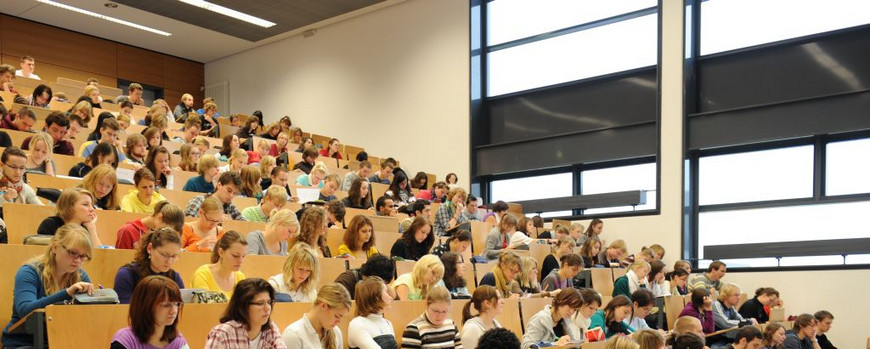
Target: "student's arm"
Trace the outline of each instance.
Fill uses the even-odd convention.
[[[67,289],[63,289],[51,295],[41,298],[37,298],[38,292],[38,288],[41,284],[40,279],[42,278],[34,267],[28,265],[20,267],[16,274],[15,279],[13,305],[16,313],[22,317],[37,309],[44,308],[49,305],[72,299],[72,296],[68,293]]]
[[[373,339],[373,335],[367,326],[367,319],[361,318],[356,321],[351,320],[348,330],[348,344],[356,348],[363,349],[382,349]],[[363,323],[364,320],[366,323]]]
[[[398,299],[401,300],[408,300],[408,296],[410,292],[409,286],[402,284],[395,286],[395,291]]]
[[[501,250],[500,238],[500,234],[496,233],[490,233],[487,237],[484,251],[484,255],[489,259],[497,259],[502,249]]]

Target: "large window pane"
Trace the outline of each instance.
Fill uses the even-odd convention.
[[[585,210],[584,214],[588,215],[617,212],[626,212],[636,210],[651,210],[656,208],[656,163],[643,164],[583,171],[581,175],[581,194],[586,195],[634,190],[647,190],[647,203],[643,205],[602,208]]]
[[[569,172],[556,174],[501,180],[491,181],[491,202],[501,200],[508,202],[549,198],[558,197],[571,196],[573,191],[572,174]],[[571,216],[571,210],[566,211],[549,212],[541,216]]]
[[[746,0],[709,0],[701,3],[701,54],[704,55],[798,37],[870,23],[870,2],[863,0]]]
[[[574,0],[498,0],[488,3],[488,45],[493,45],[565,28],[646,8],[657,6],[657,1],[653,0],[586,0],[582,1]]]
[[[506,49],[495,51],[489,54],[488,75],[489,79],[487,95],[492,96],[572,81],[657,64],[657,13],[604,26],[581,31]]]
[[[714,156],[702,157],[699,161],[699,204],[704,205],[811,197],[813,188],[813,146],[801,146],[796,147]]]
[[[857,140],[845,141],[831,143],[827,144],[826,165],[826,195],[838,195],[864,193],[870,192],[870,139],[861,139]]]

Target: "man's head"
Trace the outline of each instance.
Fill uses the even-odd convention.
[[[395,166],[395,162],[390,161],[386,159],[381,161],[380,168],[379,177],[382,179],[389,178],[392,174],[393,170]]]
[[[50,135],[55,143],[56,143],[63,139],[67,133],[69,129],[70,125],[70,120],[63,112],[55,111],[48,115],[45,121],[46,126],[45,127],[46,132]]]
[[[7,147],[0,157],[0,161],[2,164],[3,176],[13,183],[18,183],[22,178],[26,169],[27,158],[25,153],[19,148],[15,146]]]
[[[511,331],[505,328],[493,328],[486,331],[479,337],[477,349],[518,349],[521,347],[521,343],[516,335]]]
[[[466,210],[471,214],[475,214],[477,213],[478,205],[477,198],[472,195],[468,195],[467,199],[466,200]]]
[[[704,336],[702,324],[698,318],[690,316],[680,316],[675,323],[673,331],[675,336],[686,334],[693,334],[701,336]]]
[[[279,166],[275,166],[272,170],[270,174],[270,178],[272,182],[272,185],[279,186],[283,188],[287,186],[289,179],[289,173],[287,169]]]
[[[307,163],[312,164],[315,162],[319,155],[319,153],[316,148],[312,147],[308,147],[310,148],[306,148],[303,152],[303,161]]]
[[[18,131],[30,131],[35,123],[36,121],[36,117],[34,113],[26,107],[22,107],[18,112],[12,123]]]
[[[80,131],[85,127],[85,123],[81,116],[76,114],[72,113],[69,116],[70,122],[68,131],[66,137],[70,139],[75,138]]]
[[[393,207],[393,200],[387,196],[383,196],[377,199],[376,205],[376,209],[379,214],[384,215],[389,215]]]
[[[707,270],[707,274],[708,278],[713,281],[717,281],[721,279],[726,273],[726,264],[723,262],[717,260],[712,262],[709,266]]]
[[[23,76],[27,77],[34,72],[35,66],[35,59],[32,57],[28,55],[24,55],[21,59],[20,65],[22,73]]]
[[[138,83],[131,83],[129,86],[128,90],[130,99],[135,103],[141,102],[142,101],[143,89],[142,85]]]
[[[835,317],[828,311],[824,310],[820,310],[814,314],[814,316],[818,323],[818,332],[823,334],[829,331],[832,326],[833,321]]]
[[[188,118],[185,122],[184,127],[184,131],[183,138],[186,143],[192,143],[198,134],[201,129],[201,123],[199,118]]]
[[[793,325],[793,329],[796,334],[805,338],[809,338],[815,335],[816,330],[817,326],[817,322],[814,316],[809,314],[800,314],[795,320]]]
[[[242,182],[240,175],[236,172],[228,171],[220,175],[217,186],[216,185],[214,196],[223,203],[226,204],[230,203],[238,191],[241,186]]]
[[[704,336],[691,333],[686,333],[688,334],[683,334],[676,337],[675,338],[672,348],[675,349],[703,349],[707,348],[705,344]]]
[[[762,347],[763,337],[761,330],[754,326],[744,326],[738,330],[733,343],[733,349],[758,349]]]
[[[417,199],[413,204],[414,217],[422,217],[428,220],[431,215],[431,204],[428,200],[422,199]]]
[[[393,280],[395,271],[395,262],[391,259],[381,254],[376,254],[369,257],[365,263],[360,267],[360,274],[364,277],[371,276],[375,276],[379,277],[388,283]]]
[[[118,134],[120,130],[120,126],[117,121],[114,117],[110,117],[104,119],[100,128],[101,137],[100,139],[100,143],[107,143],[112,144],[117,138]]]
[[[88,78],[86,82],[86,86],[91,86],[91,85],[95,86],[99,86],[99,83],[98,79],[94,78]]]
[[[371,175],[372,167],[371,163],[369,161],[365,160],[360,162],[359,168],[357,173],[359,177],[363,178],[367,178]]]

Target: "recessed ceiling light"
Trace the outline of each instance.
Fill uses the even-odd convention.
[[[138,29],[160,35],[165,36],[171,36],[172,34],[167,32],[152,28],[116,18],[75,7],[49,0],[35,0],[38,2],[60,8],[75,12],[96,18],[106,20],[115,23]]]
[[[181,2],[217,13],[229,17],[247,22],[264,28],[268,28],[277,25],[275,23],[250,15],[219,5],[207,2],[203,0],[178,0]]]

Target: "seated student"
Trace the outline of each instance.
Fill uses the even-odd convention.
[[[393,298],[388,292],[388,287],[383,280],[376,276],[368,276],[355,286],[355,300],[356,306],[355,317],[349,322],[347,343],[350,348],[368,349],[387,348],[398,348],[392,324],[383,314],[391,305]]]
[[[30,347],[34,345],[32,334],[11,334],[7,329],[34,310],[45,308],[46,306],[72,300],[74,295],[81,293],[93,294],[94,288],[88,275],[81,265],[90,260],[94,249],[87,232],[79,225],[70,224],[61,227],[50,241],[48,247],[43,254],[32,259],[19,268],[14,277],[14,300],[10,322],[3,330],[2,339],[3,346],[7,348]]]
[[[752,324],[757,324],[755,319],[744,319],[739,313],[736,308],[740,300],[741,289],[736,284],[726,283],[719,290],[718,300],[714,301],[713,306],[713,310],[714,322],[716,331]]]
[[[459,225],[467,222],[467,218],[462,214],[467,196],[466,191],[458,186],[449,190],[447,197],[447,201],[436,209],[435,218],[433,224],[436,235],[441,236],[447,235],[449,230],[453,229]]]
[[[339,178],[337,174],[330,174],[325,177],[323,181],[323,186],[321,187],[318,200],[327,202],[331,201],[338,200],[335,194],[339,186]]]
[[[633,306],[631,314],[624,322],[633,329],[638,330],[650,329],[650,328],[645,319],[650,313],[655,303],[655,297],[648,289],[638,289],[632,293],[630,297]]]
[[[335,280],[335,282],[345,287],[353,300],[354,296],[355,286],[366,277],[371,276],[376,276],[388,283],[391,283],[394,277],[395,269],[395,262],[386,256],[381,254],[377,254],[370,257],[360,268],[348,270],[340,274]],[[395,299],[395,293],[390,287],[389,289],[392,298]]]
[[[553,298],[552,304],[547,305],[530,319],[523,337],[522,344],[522,348],[526,349],[531,348],[536,345],[540,346],[553,345],[567,345],[573,341],[584,341],[582,335],[577,327],[572,323],[571,318],[583,304],[583,299],[580,294],[576,289],[571,288],[563,290]]]
[[[179,234],[171,228],[161,228],[143,236],[135,254],[134,261],[121,267],[115,275],[114,288],[117,293],[121,304],[128,304],[138,282],[149,275],[160,275],[175,281],[178,288],[184,288],[184,284],[180,275],[171,268],[177,260],[181,251],[181,240]]]
[[[328,172],[327,168],[323,162],[319,162],[309,170],[309,173],[304,174],[297,177],[296,184],[300,186],[314,188],[321,188],[325,185],[323,181],[326,176]]]
[[[368,178],[369,182],[373,183],[390,184],[390,178],[396,165],[395,162],[390,161],[387,159],[383,159],[380,164],[380,170]]]
[[[310,147],[305,149],[302,156],[302,160],[294,165],[293,168],[294,171],[300,171],[309,174],[315,165],[315,161],[316,161],[319,155],[317,149],[313,147]],[[280,157],[278,163],[281,164]],[[283,157],[287,157],[284,154]]]
[[[247,240],[238,232],[231,230],[225,233],[217,242],[211,254],[211,264],[205,264],[196,269],[192,281],[192,288],[199,288],[217,292],[223,292],[229,299],[233,294],[235,285],[245,279],[245,275],[240,271],[241,265],[247,253]]]
[[[279,123],[274,123],[264,126],[265,130],[261,135],[260,133],[260,137],[267,139],[273,140],[277,140],[277,138],[281,131],[281,128]],[[289,135],[288,138],[289,140]]]
[[[603,305],[601,297],[599,293],[593,289],[589,288],[582,288],[578,290],[583,298],[583,304],[576,314],[574,316],[572,320],[577,327],[578,327],[583,335],[590,328],[591,318]]]
[[[28,147],[23,147],[32,149],[27,157],[25,165],[26,171],[38,171],[50,176],[55,176],[56,172],[56,166],[52,158],[52,138],[46,133],[42,132],[38,132],[35,136],[29,137],[31,145]]]
[[[636,253],[628,256],[624,258],[624,259],[620,261],[622,267],[626,267],[636,261],[645,261],[649,263],[657,259],[655,257],[655,253],[651,248],[643,247],[640,253]]]
[[[368,183],[368,178],[371,173],[371,163],[367,161],[360,162],[358,170],[349,172],[344,176],[340,190],[345,191],[351,191],[352,185],[357,179],[361,179]]]
[[[299,231],[299,223],[294,213],[288,209],[275,209],[267,224],[264,231],[252,231],[247,235],[248,245],[248,254],[253,255],[276,255],[283,256],[287,255],[288,245],[291,236],[295,234]]]
[[[156,179],[155,183],[158,189],[174,189],[174,178],[171,173],[170,160],[170,153],[166,147],[158,146],[151,149],[148,154],[145,165],[152,173]]]
[[[772,322],[767,324],[764,328],[763,333],[763,343],[761,349],[773,349],[780,348],[785,340],[786,336],[786,329],[781,324]]]
[[[298,320],[286,327],[283,333],[283,340],[287,349],[333,349],[343,347],[343,338],[341,330],[338,326],[339,320],[343,318],[349,313],[352,303],[349,293],[340,285],[336,283],[331,283],[323,286],[318,290],[312,309]]]
[[[2,174],[0,174],[0,189],[4,192],[0,197],[0,206],[4,203],[19,203],[39,205],[44,205],[36,195],[35,191],[31,186],[24,182],[24,174],[26,170],[27,155],[17,147],[13,146],[5,149],[0,157],[0,162],[2,162]]]
[[[431,221],[432,212],[431,209],[431,205],[429,201],[424,199],[418,199],[413,203],[405,207],[410,218],[403,219],[400,223],[399,228],[399,233],[402,234],[418,216],[428,221]]]
[[[467,230],[459,230],[445,241],[443,244],[439,245],[432,249],[431,254],[440,256],[448,252],[453,252],[459,254],[465,253],[471,245],[471,233]]]
[[[726,273],[726,264],[718,260],[712,262],[708,267],[705,273],[692,276],[689,278],[688,289],[690,292],[697,288],[704,288],[710,290],[714,289],[718,291],[721,285],[721,280]]]
[[[248,221],[257,222],[267,222],[275,211],[284,207],[287,201],[285,189],[276,185],[273,185],[265,191],[265,193],[260,202],[260,205],[248,207],[242,210],[242,214]]]
[[[219,167],[220,172],[233,172],[239,174],[241,173],[241,169],[248,163],[249,156],[244,150],[240,149],[236,149],[230,156],[227,161],[228,161],[227,165]]]
[[[275,301],[275,291],[264,279],[254,278],[240,281],[235,287],[226,309],[221,318],[221,323],[209,331],[205,349],[236,348],[286,349],[278,325],[270,319]]]
[[[373,225],[370,219],[363,215],[356,215],[351,221],[344,233],[342,241],[344,243],[338,247],[337,256],[347,255],[353,258],[357,258],[366,259],[379,253],[375,245],[375,238],[373,234]]]
[[[150,275],[142,279],[132,291],[128,319],[130,326],[120,329],[113,335],[110,348],[115,349],[153,348],[176,349],[182,349],[189,348],[185,339],[178,330],[178,320],[181,316],[183,305],[180,288],[173,280],[160,275]]]
[[[457,327],[449,317],[451,301],[451,296],[447,289],[441,286],[436,286],[426,296],[426,307],[424,313],[409,323],[405,328],[402,338],[402,348],[447,348],[462,347],[461,343],[459,331]]]
[[[94,130],[89,133],[87,139],[89,141],[99,141],[102,136],[102,129],[106,127],[102,125],[107,119],[111,119],[115,120],[115,115],[109,112],[103,111],[97,118],[97,124],[94,128]],[[81,153],[83,149],[82,147],[79,147],[79,153]],[[80,102],[85,97],[79,97]]]
[[[551,253],[544,258],[542,265],[540,269],[541,273],[540,278],[541,281],[554,270],[559,268],[559,261],[564,256],[573,253],[574,241],[567,237],[563,237],[554,244],[551,249]]]
[[[425,255],[417,261],[414,265],[413,271],[398,276],[391,286],[395,290],[399,300],[417,300],[424,299],[432,288],[442,280],[444,273],[444,266],[439,258],[433,255]]]
[[[188,203],[185,210],[185,215],[189,217],[197,217],[200,211],[199,209],[206,198],[213,197],[219,200],[222,205],[223,219],[231,220],[246,221],[246,219],[232,202],[232,200],[238,191],[241,184],[241,178],[237,173],[231,172],[224,172],[219,176],[214,192],[209,194],[192,198]]]
[[[84,227],[91,239],[92,245],[97,246],[101,245],[96,229],[96,212],[93,203],[95,200],[93,194],[86,190],[81,188],[68,188],[62,191],[56,203],[56,215],[44,219],[40,224],[37,230],[37,234],[44,235],[54,235],[59,228],[67,224],[75,224]]]
[[[460,334],[461,342],[464,348],[478,348],[478,341],[484,333],[490,330],[503,327],[494,319],[503,311],[504,303],[500,293],[493,286],[483,285],[476,288],[471,298],[464,306],[462,312],[462,330]],[[477,312],[477,315],[473,317],[471,311],[472,305]]]
[[[431,226],[428,221],[420,217],[416,217],[413,221],[410,226],[393,245],[390,252],[392,258],[400,257],[405,260],[418,260],[429,252],[435,240]]]
[[[267,188],[271,185],[270,175],[273,169],[277,167],[275,160],[275,158],[267,154],[263,156],[261,153],[260,158],[259,165],[261,172],[261,184]],[[265,140],[261,140],[260,144],[264,146],[267,145]],[[268,181],[268,183],[264,184],[263,181]],[[258,149],[261,151],[263,149]]]
[[[243,126],[239,128],[236,135],[244,141],[248,139],[257,135],[257,132],[260,125],[260,121],[258,117],[254,116],[250,116],[245,122]]]
[[[665,268],[665,264],[660,260],[653,260],[650,264],[650,271],[647,276],[648,283],[648,287],[655,297],[662,297],[671,295],[669,288],[666,284],[664,268]]]
[[[123,113],[123,108],[122,110],[116,118],[119,124],[121,134],[125,134],[127,129],[128,129],[131,124],[131,119],[129,115]]]
[[[65,155],[74,155],[75,151],[73,144],[69,141],[64,139],[70,127],[70,119],[63,112],[55,111],[49,114],[45,120],[45,126],[43,130],[45,132],[49,135],[52,141],[52,149],[51,153]],[[23,140],[21,146],[23,150],[28,150],[33,137],[28,137]]]
[[[480,217],[478,215],[478,199],[472,195],[468,195],[466,201],[465,210],[461,213],[466,217],[467,221],[480,221]],[[547,238],[545,237],[539,237],[542,238]]]
[[[512,244],[510,242],[510,236],[516,232],[517,220],[514,216],[508,214],[503,217],[496,229],[492,230],[487,237],[483,256],[491,260],[497,258],[504,249],[509,251],[515,249],[521,245],[520,243]]]
[[[118,184],[115,169],[106,164],[97,166],[84,177],[80,186],[94,194],[95,200],[94,204],[97,209],[106,210],[118,210],[120,201],[117,194],[117,186]]]
[[[601,241],[600,236],[603,231],[603,220],[596,218],[589,223],[589,226],[583,234],[579,237],[578,242],[578,246],[582,245],[586,241],[592,239],[592,240]]]
[[[209,102],[204,104],[200,117],[201,131],[198,133],[202,136],[212,136],[216,135],[218,128],[218,124],[216,120],[216,114],[217,106],[213,103]]]
[[[376,201],[376,205],[375,209],[376,215],[380,216],[384,216],[391,217],[396,216],[398,213],[396,207],[393,202],[391,198],[387,196],[382,196]]]
[[[197,172],[197,165],[202,156],[202,152],[196,147],[191,144],[183,144],[180,148],[178,152],[181,159],[176,167],[171,169],[175,170],[190,172]]]
[[[769,320],[769,316],[764,306],[771,307],[775,306],[781,303],[779,299],[780,295],[778,291],[771,287],[761,287],[756,290],[755,296],[742,304],[739,310],[740,315],[747,319],[755,319],[760,324],[767,323]]]
[[[261,177],[259,168],[257,166],[247,165],[241,169],[240,175],[242,182],[239,193],[240,196],[257,199],[259,202],[261,199],[263,194],[260,185],[260,181]]]
[[[83,96],[88,97],[93,108],[102,108],[100,102],[101,101],[100,92],[98,87],[93,85],[87,85],[85,87]]]
[[[116,149],[112,145],[105,143],[100,143],[95,147],[89,157],[84,161],[77,164],[71,168],[68,174],[71,177],[76,177],[80,178],[84,177],[95,167],[102,164],[110,165],[113,168],[117,168],[118,161]]]
[[[214,191],[214,183],[216,178],[220,173],[218,160],[213,155],[207,154],[201,157],[196,168],[197,172],[199,176],[189,178],[182,189],[184,191],[188,191],[204,193],[210,193]]]
[[[762,347],[763,337],[761,330],[754,326],[746,326],[735,332],[734,342],[726,346],[727,349],[743,349],[758,348]]]
[[[172,139],[173,142],[184,144],[192,144],[198,135],[200,130],[201,124],[198,118],[188,118],[184,123],[184,130],[183,134]]]
[[[71,124],[67,134],[66,139],[76,139],[76,137],[80,131],[88,126],[93,117],[93,109],[88,101],[78,101],[69,111],[69,115]]]
[[[315,254],[313,249],[305,244],[295,244],[289,253],[283,265],[282,273],[270,277],[268,281],[277,293],[281,293],[289,295],[293,302],[311,302],[315,300],[320,270],[318,258]]]
[[[288,152],[289,140],[289,135],[284,132],[276,131],[279,132],[274,139],[276,143],[271,145],[270,150],[270,156],[277,157],[284,153]],[[280,130],[280,126],[276,125],[278,127],[270,128],[270,131],[274,129]],[[302,144],[299,145],[302,146]]]
[[[640,288],[644,288],[649,289],[649,285],[647,278],[651,268],[649,263],[641,260],[633,263],[628,268],[628,270],[625,275],[618,277],[614,283],[614,289],[612,292],[612,296],[623,295],[629,298],[633,292]]]
[[[101,126],[99,126],[99,138],[95,140],[91,140],[83,143],[78,150],[78,156],[80,157],[87,158],[94,150],[97,144],[108,144],[115,148],[115,143],[118,138],[117,136],[120,129],[120,127],[115,119],[110,112],[107,117],[103,118]],[[114,149],[119,157],[119,161],[123,161],[125,157],[122,152],[120,152],[116,149]],[[102,117],[106,112],[100,115]]]
[[[792,330],[788,331],[782,345],[782,349],[806,349],[819,348],[819,346],[816,338],[817,330],[817,323],[813,315],[807,314],[801,314],[795,319]]]
[[[500,221],[503,216],[508,213],[509,205],[505,202],[500,200],[492,205],[490,212],[485,215],[482,220],[493,225],[497,225]]]
[[[319,257],[328,258],[332,258],[331,250],[326,244],[326,240],[325,236],[327,229],[327,212],[321,207],[317,206],[313,206],[305,209],[300,218],[300,226],[299,233],[294,235],[289,246],[292,246],[297,243],[304,243],[316,250]]]
[[[192,252],[207,252],[212,250],[217,240],[224,232],[220,224],[223,220],[223,216],[220,203],[215,197],[210,197],[205,199],[199,209],[197,220],[187,222],[183,225],[182,232],[182,247],[185,251]]]
[[[670,291],[670,294],[675,295],[684,295],[688,294],[687,284],[687,280],[689,276],[689,270],[678,268],[666,274],[665,275],[666,280],[664,283],[664,288]]]
[[[135,172],[134,177],[135,189],[131,189],[121,200],[121,210],[127,212],[142,213],[146,213],[150,214],[154,213],[156,205],[160,202],[167,199],[155,190],[155,178],[149,169],[143,167]]]
[[[560,268],[554,269],[542,280],[541,284],[542,290],[546,291],[563,290],[566,288],[574,288],[573,279],[578,273],[583,270],[583,263],[582,259],[579,255],[572,253],[562,256],[560,263]]]
[[[196,111],[193,105],[194,101],[193,97],[190,93],[186,93],[181,96],[180,103],[174,108],[173,113],[174,117],[182,123],[188,117],[190,113],[195,113]],[[189,118],[195,120],[197,118]]]
[[[138,249],[141,237],[151,231],[166,228],[170,228],[176,232],[182,231],[184,223],[184,216],[179,207],[165,200],[160,202],[155,206],[153,215],[133,220],[125,223],[119,228],[115,245],[115,249]],[[181,240],[179,236],[179,245]]]
[[[126,158],[123,162],[127,164],[142,166],[144,166],[146,162],[146,158],[148,154],[147,141],[143,135],[136,133],[128,135],[126,142]]]
[[[542,288],[539,282],[539,269],[537,260],[531,257],[526,256],[521,258],[522,266],[522,271],[517,280],[524,295],[531,297],[546,297],[558,295],[559,289],[542,292]]]
[[[454,298],[470,298],[471,296],[466,286],[465,274],[468,267],[466,261],[462,255],[452,252],[447,252],[440,256],[441,261],[444,266],[443,284]]]
[[[48,85],[40,84],[33,90],[32,94],[25,97],[19,95],[15,96],[14,101],[15,103],[22,104],[29,106],[48,109],[53,96],[52,89]]]
[[[323,156],[338,159],[343,159],[341,152],[340,154],[341,146],[340,142],[337,138],[332,138],[329,142],[326,148],[322,149],[320,152],[320,156]]]
[[[837,349],[830,341],[827,337],[826,334],[830,329],[832,325],[834,317],[831,313],[825,310],[822,310],[815,313],[814,316],[817,322],[817,327],[816,338],[818,342],[821,349]]]
[[[289,181],[289,173],[287,169],[279,166],[274,166],[269,172],[269,177],[261,180],[261,187],[264,191],[273,185],[278,186],[284,189],[286,193],[286,197],[288,200],[292,200],[291,193],[288,183]],[[261,167],[265,165],[264,163],[261,163]],[[262,159],[266,161],[266,158]]]
[[[632,312],[632,301],[626,296],[618,295],[607,304],[604,309],[596,311],[592,316],[590,320],[590,325],[589,329],[593,330],[597,328],[601,329],[607,339],[615,335],[630,335],[636,330],[623,321],[629,318]]]
[[[36,116],[31,110],[26,107],[21,107],[17,113],[13,113],[11,112],[0,120],[0,128],[18,131],[27,132],[31,130],[36,121]]]
[[[370,185],[367,179],[361,178],[353,179],[353,184],[349,186],[348,196],[342,199],[341,202],[347,207],[359,209],[368,209],[372,208],[372,199],[369,187]]]
[[[299,145],[295,151],[295,152],[299,153],[303,153],[305,149],[309,148],[310,147],[314,147],[314,143],[312,138],[310,137],[301,137],[301,139],[298,143]],[[289,146],[288,149],[289,151]],[[319,152],[318,155],[320,154]]]
[[[624,241],[620,239],[617,239],[610,243],[610,244],[607,248],[602,250],[598,255],[596,264],[601,265],[605,267],[610,267],[614,265],[620,265],[622,257],[627,253],[627,247]]]
[[[697,288],[691,292],[691,302],[687,303],[685,307],[678,316],[689,316],[697,318],[701,321],[703,331],[706,335],[715,331],[713,308],[713,301],[711,297],[710,291],[704,288]]]
[[[395,172],[393,178],[393,179],[385,194],[393,199],[393,202],[400,206],[405,206],[411,203],[415,200],[414,196],[411,192],[407,177],[405,176],[404,172]]]
[[[227,161],[232,155],[236,150],[240,149],[240,141],[238,136],[234,135],[227,135],[222,138],[222,146],[218,154],[220,156],[219,160],[223,161]]]
[[[516,254],[510,251],[504,251],[499,256],[497,265],[493,267],[491,272],[487,272],[479,281],[479,285],[488,285],[493,286],[506,298],[517,299],[521,296],[522,292],[516,280],[522,269],[522,263],[520,257]]]
[[[205,154],[211,149],[211,146],[207,138],[202,136],[198,136],[194,139],[193,144]]]

